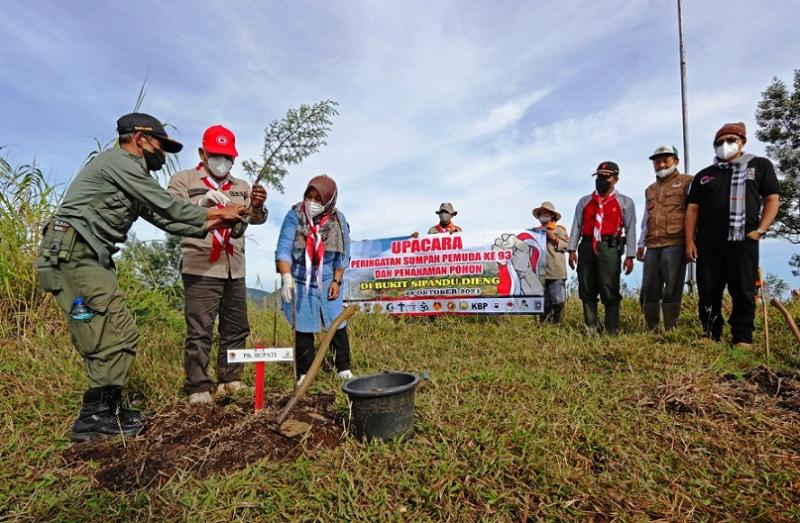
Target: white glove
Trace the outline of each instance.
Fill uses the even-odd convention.
[[[281,293],[284,302],[291,303],[294,297],[295,293],[295,284],[293,276],[289,272],[281,275],[282,280]]]
[[[217,190],[209,190],[200,200],[198,203],[199,206],[204,207],[214,207],[217,205],[226,205],[230,203],[230,198],[223,193]]]

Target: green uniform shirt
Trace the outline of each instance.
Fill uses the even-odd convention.
[[[93,249],[103,267],[109,267],[111,257],[118,249],[115,244],[124,242],[133,223],[140,216],[161,229],[180,236],[204,237],[206,232],[204,227],[207,213],[206,209],[188,203],[171,195],[150,175],[143,158],[132,154],[121,148],[113,148],[100,153],[84,167],[70,185],[56,213],[57,217],[69,223]]]

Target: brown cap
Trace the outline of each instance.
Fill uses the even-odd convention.
[[[714,143],[718,140],[720,136],[731,134],[738,136],[745,141],[747,140],[746,133],[746,125],[742,122],[737,122],[735,123],[727,123],[722,126],[717,132],[714,139]]]
[[[605,161],[599,164],[595,172],[592,176],[598,175],[605,176],[618,176],[620,171],[618,164],[614,162],[610,161]]]

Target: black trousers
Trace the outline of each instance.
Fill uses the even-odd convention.
[[[732,311],[728,321],[731,326],[732,343],[751,343],[754,326],[756,283],[759,259],[758,241],[746,239],[742,241],[732,241],[698,244],[697,273],[697,281],[699,297],[699,317],[707,336],[719,341],[722,333],[723,321],[721,308],[723,292],[726,286],[732,299]]]
[[[250,332],[247,311],[245,278],[226,279],[183,274],[185,294],[185,315],[187,330],[184,354],[185,381],[183,388],[187,394],[210,391],[213,386],[208,371],[215,322],[219,316],[219,348],[216,361],[216,374],[219,382],[224,383],[241,380],[243,364],[227,364],[227,350],[245,348],[246,340]]]
[[[296,331],[297,347],[296,366],[297,378],[307,373],[313,361],[315,354],[314,337],[314,333],[307,333]],[[336,330],[331,345],[333,350],[334,364],[337,372],[339,372],[350,369],[350,349],[349,340],[346,327]]]

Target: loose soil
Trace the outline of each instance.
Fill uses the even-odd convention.
[[[74,445],[65,451],[63,456],[68,468],[79,469],[94,477],[99,484],[111,490],[134,490],[161,486],[179,471],[200,478],[233,472],[261,459],[290,460],[319,448],[332,448],[338,446],[343,434],[343,421],[335,418],[333,410],[334,394],[320,394],[303,398],[294,409],[290,418],[310,425],[311,429],[293,437],[280,434],[274,419],[289,397],[277,395],[265,396],[264,409],[255,415],[251,401],[222,398],[210,404],[196,405],[177,403],[165,408],[146,423],[144,431],[139,436],[125,440],[121,438],[101,439]],[[86,465],[90,461],[96,463],[96,468]]]
[[[654,407],[678,415],[706,415],[719,412],[721,404],[748,410],[765,410],[777,415],[780,411],[788,415],[800,415],[800,372],[774,372],[763,365],[745,372],[740,376],[726,374],[717,382],[702,379],[698,376],[688,376],[681,382],[660,385],[650,394],[638,402],[642,406]]]

